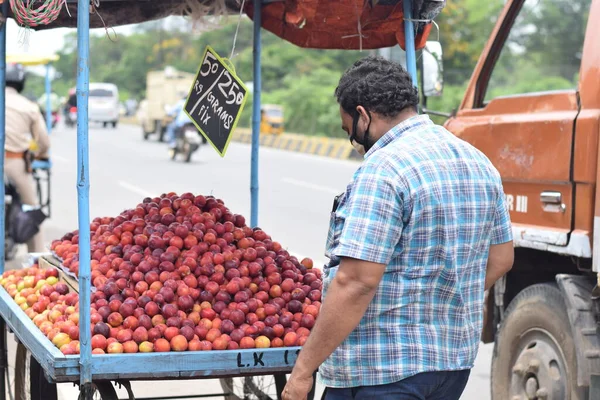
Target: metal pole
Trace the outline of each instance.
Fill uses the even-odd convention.
[[[2,200],[0,203],[0,239],[2,243],[0,246],[0,273],[4,272],[5,262],[5,205],[4,198],[5,194],[4,179],[4,165],[5,127],[5,106],[6,88],[5,84],[6,70],[6,29],[8,9],[8,1],[2,2],[2,18],[4,18],[4,22],[0,24],[0,143],[2,147],[0,154],[0,167],[2,174],[0,174],[1,184],[0,195]],[[7,368],[6,328],[4,319],[0,317],[0,399],[5,400],[6,396],[5,376]]]
[[[415,46],[415,41],[414,26],[412,12],[412,0],[403,0],[404,25],[405,31],[405,40],[406,54],[407,70],[411,77],[415,87],[418,87],[417,70]]]
[[[5,80],[6,68],[6,28],[8,8],[8,1],[2,2],[2,16],[6,21],[0,25],[0,143],[2,147],[0,154],[0,168],[2,172],[1,177],[2,183],[0,191],[0,197],[3,201],[0,201],[0,239],[3,243],[0,247],[0,273],[4,273],[5,261],[5,205],[4,198],[5,194],[4,177],[4,158],[5,154],[4,150],[5,142],[5,104],[6,84]]]
[[[255,228],[258,224],[259,182],[259,156],[261,109],[261,7],[262,0],[254,0],[254,29],[253,52],[254,63],[253,64],[253,110],[252,133],[251,168],[251,226]]]
[[[46,110],[45,114],[48,134],[50,134],[52,129],[52,119],[51,100],[50,95],[51,97],[51,88],[50,73],[51,67],[50,63],[46,64],[45,88],[46,96],[47,96],[46,101]]]
[[[79,246],[79,282],[80,330],[80,385],[82,393],[81,399],[92,400],[91,385],[92,379],[91,364],[92,360],[91,356],[90,307],[90,264],[91,256],[90,252],[89,177],[88,112],[89,77],[89,10],[90,4],[89,0],[78,0],[77,25],[78,55],[77,63],[78,67],[77,80],[77,175]]]

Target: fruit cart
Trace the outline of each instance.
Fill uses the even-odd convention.
[[[94,377],[94,388],[102,399],[117,399],[114,387],[108,381],[122,383],[130,392],[129,380],[216,378],[277,374],[275,381],[280,393],[285,382],[285,373],[290,371],[299,352],[299,348],[274,348],[232,351],[213,351],[201,352],[116,354],[94,355],[91,372]],[[56,398],[56,391],[48,381],[57,382],[80,382],[80,357],[75,355],[65,356],[43,335],[32,321],[23,317],[23,311],[4,290],[0,290],[0,313],[11,330],[35,358],[31,367],[31,399],[49,399]],[[132,392],[129,398],[134,398]]]
[[[278,399],[285,384],[285,374],[290,372],[300,350],[299,346],[226,350],[139,353],[131,354],[92,354],[91,325],[91,238],[89,208],[88,134],[89,39],[90,15],[102,9],[107,23],[113,25],[136,22],[165,15],[163,2],[98,0],[69,0],[55,3],[61,6],[65,3],[77,9],[78,63],[77,88],[78,119],[77,140],[77,172],[79,235],[78,249],[79,261],[77,286],[79,310],[78,333],[81,355],[67,355],[46,337],[5,289],[0,288],[0,374],[4,375],[7,368],[6,327],[14,333],[20,343],[18,353],[29,352],[32,357],[20,357],[28,364],[30,399],[56,399],[55,383],[72,382],[80,384],[80,399],[118,399],[112,381],[126,387],[130,400],[135,398],[128,382],[138,380],[155,380],[221,378],[227,393],[233,377],[250,377],[244,380],[244,398],[271,398],[260,394],[255,379],[260,376],[273,375]],[[263,1],[246,4],[244,11],[255,21],[254,40],[254,85],[251,190],[252,197],[251,226],[256,227],[258,204],[258,149],[260,125],[260,30],[261,26],[292,42],[305,47],[336,48],[378,48],[406,42],[408,69],[417,85],[415,47],[422,47],[429,32],[429,19],[412,19],[413,5],[410,0],[388,2],[372,2],[377,6],[368,11],[379,19],[361,31],[360,17],[358,35],[342,35],[335,40],[331,37],[315,41],[315,35],[310,35],[310,26],[313,32],[320,32],[322,17],[310,19],[311,10],[285,9],[286,2]],[[3,23],[0,29],[0,142],[4,142],[4,72],[6,31]],[[330,12],[351,15],[358,11],[358,1],[345,1],[342,7],[329,7]],[[56,9],[55,21],[48,26],[72,26],[74,21]],[[333,31],[344,33],[341,24],[347,25],[344,18],[337,18],[338,22],[331,22]],[[230,10],[240,12],[238,2],[223,1]],[[6,397],[5,380],[0,378],[0,400]],[[38,263],[52,263],[52,256],[38,255]],[[4,16],[9,15],[9,1],[0,2]],[[4,227],[3,203],[0,207],[0,238]],[[3,254],[0,263],[0,272],[4,270]],[[139,10],[147,7],[153,11],[144,13]],[[437,0],[429,0],[424,3],[444,3]],[[350,23],[352,31],[356,26],[356,21]],[[286,29],[286,25],[292,25],[295,29]],[[181,2],[190,5],[193,1]]]

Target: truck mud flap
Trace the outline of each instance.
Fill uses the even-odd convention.
[[[591,375],[600,375],[600,342],[597,330],[597,325],[594,316],[594,311],[591,298],[594,287],[592,280],[583,276],[559,274],[555,278],[559,288],[563,295],[566,304],[576,350],[578,370],[577,371],[577,382],[579,386],[584,386],[589,387],[591,384]]]

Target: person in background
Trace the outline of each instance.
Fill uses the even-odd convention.
[[[318,369],[326,390],[326,399],[458,400],[463,392],[476,356],[481,336],[484,292],[512,267],[514,256],[511,225],[500,175],[486,156],[477,149],[431,121],[428,116],[417,114],[418,94],[409,75],[400,65],[374,55],[358,61],[344,73],[335,92],[340,108],[342,127],[364,159],[344,193],[334,200],[326,249],[330,261],[324,271],[324,299],[319,317],[299,355],[283,394],[284,400],[304,400],[313,385],[313,372]]]
[[[77,107],[77,99],[76,90],[74,89],[70,89],[69,91],[67,100],[64,106],[64,112],[66,116],[72,107]]]
[[[184,110],[185,103],[187,98],[187,93],[181,93],[180,95],[181,99],[177,103],[167,114],[175,119],[167,126],[167,140],[170,151],[176,148],[176,130],[180,128],[191,121],[187,115]]]
[[[32,139],[38,148],[35,157],[42,159],[47,158],[50,142],[44,119],[38,105],[21,95],[25,82],[25,71],[22,65],[9,63],[6,67],[6,89],[5,93],[6,105],[5,175],[14,184],[23,204],[34,206],[38,205],[37,192],[31,169],[31,154],[29,150]],[[29,252],[43,252],[43,238],[40,230],[27,244]]]

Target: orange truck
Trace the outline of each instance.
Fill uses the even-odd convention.
[[[598,286],[600,259],[600,188],[597,183],[600,173],[599,145],[600,123],[600,0],[507,0],[474,70],[461,104],[445,124],[448,130],[483,151],[500,171],[513,226],[515,257],[514,268],[487,293],[483,341],[494,344],[491,378],[491,391],[493,400],[567,400],[600,399],[600,290]],[[557,13],[565,17],[549,22],[547,17]]]

